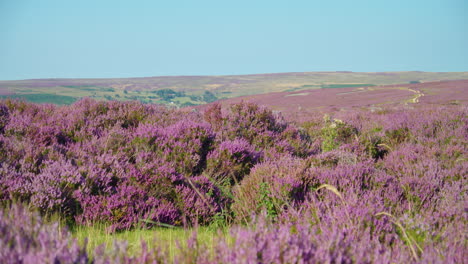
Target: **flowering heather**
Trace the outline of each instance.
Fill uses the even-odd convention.
[[[254,164],[260,161],[263,152],[271,148],[269,142],[280,139],[282,148],[278,153],[294,152],[295,147],[287,142],[307,146],[307,141],[298,136],[299,131],[268,110],[254,105],[244,104],[234,105],[231,111],[220,116],[224,122],[235,122],[236,127],[217,127],[205,121],[202,115],[132,102],[98,102],[85,98],[71,106],[37,105],[17,101],[7,100],[1,102],[2,126],[0,137],[0,197],[5,201],[13,200],[29,203],[44,213],[58,212],[80,224],[91,224],[98,221],[110,223],[113,230],[126,229],[142,225],[142,219],[174,225],[208,224],[212,216],[230,206],[230,200],[219,188],[224,187],[225,179],[232,181],[229,185],[240,182]],[[254,125],[257,132],[253,134],[248,129]]]
[[[38,213],[32,213],[22,206],[14,206],[0,210],[0,262],[6,264],[23,263],[27,264],[40,263],[94,263],[98,264],[103,263],[168,263],[169,256],[162,251],[155,247],[151,252],[147,250],[146,245],[142,244],[142,250],[138,256],[128,256],[126,250],[126,243],[115,241],[112,247],[106,249],[102,246],[98,247],[91,255],[86,252],[86,245],[81,246],[66,228],[60,227],[58,223],[48,223],[42,219]]]
[[[76,241],[72,239],[68,232],[59,229],[58,224],[48,225],[43,223],[42,219],[36,214],[32,214],[22,207],[18,206],[14,206],[10,209],[0,211],[0,263],[88,263],[89,259],[84,247],[80,247]]]
[[[232,141],[228,140],[220,143],[218,148],[209,153],[207,157],[207,172],[210,174],[211,178],[223,184],[232,185],[241,181],[245,175],[249,173],[251,168],[260,158],[260,154],[244,139],[237,139]]]
[[[194,238],[188,241],[191,250],[182,251],[174,260],[179,262],[220,263],[461,263],[468,259],[467,230],[467,172],[468,108],[460,105],[385,108],[374,112],[362,110],[337,112],[329,116],[311,115],[307,121],[292,123],[266,108],[244,102],[225,108],[215,104],[202,113],[188,112],[132,102],[100,102],[84,99],[70,106],[39,105],[9,100],[0,101],[0,199],[6,209],[8,204],[21,202],[43,214],[58,214],[77,226],[104,223],[113,231],[169,225],[186,227],[224,223],[231,226],[231,240],[220,235],[214,248],[208,249]],[[42,249],[41,226],[30,221],[23,227],[9,218],[8,212],[17,212],[25,219],[26,212],[14,206],[0,217],[0,232],[4,232],[1,248],[1,258],[20,262],[19,258],[41,254],[46,261],[59,258],[58,262],[89,261],[88,256],[72,243],[50,234],[51,253]],[[160,245],[147,245],[139,256],[125,256],[125,246],[116,243],[114,258],[93,258],[96,263],[119,262],[171,262]],[[24,233],[32,245],[13,243],[14,237]],[[52,248],[64,246],[63,259]],[[32,230],[24,232],[17,228]]]

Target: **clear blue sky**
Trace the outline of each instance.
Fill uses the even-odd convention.
[[[468,71],[468,0],[349,0],[343,1],[329,0],[315,1],[311,0],[257,1],[253,0],[215,1],[196,0],[192,1],[164,0],[143,1],[91,0],[0,0],[0,80],[35,78],[136,77],[170,75],[211,75],[315,71],[403,71],[410,70],[433,71]]]

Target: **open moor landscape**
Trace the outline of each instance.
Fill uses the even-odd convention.
[[[41,104],[10,98],[0,100],[0,249],[0,263],[385,263],[464,263],[468,259],[467,240],[467,199],[468,81],[425,80],[425,73],[411,73],[390,81],[387,74],[365,74],[365,79],[345,79],[332,83],[304,80],[321,74],[297,74],[295,84],[289,77],[268,88],[268,94],[252,95],[249,86],[275,80],[279,75],[212,78],[193,77],[205,86],[227,80],[228,84],[205,89],[192,89],[183,82],[171,83],[175,77],[167,77],[167,83],[156,89],[148,79],[138,79],[139,85],[147,81],[148,89],[140,89],[122,82],[110,84],[103,80],[87,83],[53,80],[21,81],[0,84],[5,94],[48,94],[47,88],[60,86],[55,99],[77,92],[73,100],[61,102],[66,105]],[[90,94],[113,100],[77,99]],[[152,102],[176,103],[181,108],[152,104]],[[227,99],[201,106],[192,106],[218,100],[223,93]],[[149,99],[128,101],[132,96],[143,96]],[[229,90],[234,82],[244,89]],[[344,78],[355,73],[339,73]]]

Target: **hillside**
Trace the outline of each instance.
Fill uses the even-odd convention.
[[[371,86],[412,83],[421,83],[444,80],[457,80],[468,79],[468,72],[448,72],[444,73],[411,71],[413,72],[391,72],[369,73],[345,72],[310,72],[243,75],[209,76],[171,76],[136,78],[104,79],[39,79],[8,81],[0,81],[0,97],[10,97],[23,98],[29,101],[40,103],[70,104],[83,97],[88,97],[100,100],[136,100],[146,103],[159,103],[179,106],[188,106],[208,103],[219,99],[276,92],[287,92],[325,88],[333,88]]]
[[[290,92],[281,92],[239,97],[218,101],[225,106],[243,101],[250,102],[266,106],[274,110],[281,112],[289,118],[297,119],[315,112],[330,112],[353,109],[368,108],[372,110],[376,110],[386,106],[406,105],[410,106],[414,104],[466,104],[468,101],[468,80],[460,80],[456,81],[440,81],[423,83],[388,85],[360,87],[352,87],[336,89],[312,89]],[[205,106],[201,106],[197,108],[205,108]]]

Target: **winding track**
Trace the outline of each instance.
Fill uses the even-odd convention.
[[[414,93],[415,93],[415,95],[410,101],[410,103],[417,103],[419,102],[419,98],[423,96],[424,96],[424,92],[423,94],[421,91],[414,89],[408,88],[408,90]]]

